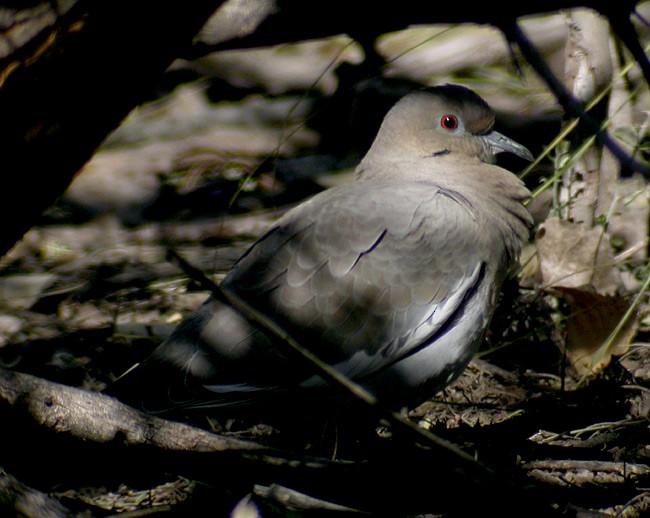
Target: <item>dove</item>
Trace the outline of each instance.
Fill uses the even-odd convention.
[[[480,96],[464,86],[448,84],[420,89],[404,96],[389,110],[372,145],[355,170],[353,181],[325,190],[285,213],[234,265],[220,285],[285,330],[299,344],[390,407],[414,406],[431,397],[460,375],[481,345],[496,307],[502,283],[518,260],[521,248],[529,238],[532,219],[524,203],[531,193],[513,173],[494,164],[496,153],[508,152],[530,161],[533,157],[528,149],[493,129],[496,114]],[[200,389],[201,397],[176,398],[176,403],[200,407],[223,407],[243,405],[294,391],[306,394],[329,390],[326,380],[291,356],[277,340],[230,306],[212,297],[185,318],[165,341],[126,378],[149,372],[149,381],[130,386],[129,399],[138,401],[138,390],[173,399],[170,385]]]

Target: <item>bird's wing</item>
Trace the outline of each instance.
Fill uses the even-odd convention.
[[[231,290],[273,319],[308,349],[352,378],[372,373],[419,346],[441,330],[475,288],[483,271],[486,252],[482,248],[481,224],[476,219],[470,203],[457,193],[422,184],[358,183],[331,189],[289,213],[239,260],[224,281],[223,288]],[[220,349],[217,340],[211,347]]]

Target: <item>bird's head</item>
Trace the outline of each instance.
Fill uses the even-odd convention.
[[[397,102],[387,115],[378,135],[376,148],[383,149],[382,153],[391,153],[398,155],[416,153],[420,156],[466,155],[488,162],[498,153],[509,152],[528,160],[532,160],[533,156],[527,148],[493,129],[495,118],[495,114],[488,104],[476,93],[463,86],[449,84],[419,90],[407,95]]]

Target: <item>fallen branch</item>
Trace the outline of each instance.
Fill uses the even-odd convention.
[[[235,451],[261,451],[265,447],[256,443],[219,435],[184,424],[167,420],[141,412],[105,395],[55,383],[37,377],[0,368],[0,405],[7,405],[13,408],[23,407],[38,424],[53,431],[65,433],[82,440],[104,443],[120,440],[126,445],[148,445],[167,450],[210,452]]]
[[[43,493],[24,484],[0,468],[0,509],[4,508],[13,511],[13,514],[30,518],[57,518],[69,516],[71,512],[56,500]]]

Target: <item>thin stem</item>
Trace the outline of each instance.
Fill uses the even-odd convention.
[[[650,165],[636,160],[627,153],[600,126],[598,122],[586,111],[585,106],[572,96],[551,70],[539,52],[516,22],[512,21],[501,28],[510,41],[515,42],[526,59],[545,82],[560,104],[570,116],[575,117],[587,127],[598,141],[607,147],[612,154],[618,159],[622,167],[622,176],[629,176],[632,170],[640,173],[650,178]]]

